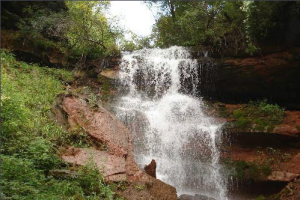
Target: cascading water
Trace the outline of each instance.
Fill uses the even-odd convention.
[[[180,47],[173,47],[166,49],[143,49],[123,56],[119,74],[119,79],[121,86],[120,97],[114,108],[117,115],[128,127],[133,134],[134,138],[134,148],[136,161],[142,168],[154,158],[157,163],[157,178],[176,187],[178,194],[203,194],[218,199],[226,199],[226,190],[221,173],[221,168],[219,164],[219,152],[217,146],[220,130],[222,125],[204,113],[204,105],[201,98],[196,98],[195,95],[200,81],[198,76],[199,72],[199,66],[196,59],[192,59],[187,49]],[[183,82],[188,82],[189,86],[184,86]]]

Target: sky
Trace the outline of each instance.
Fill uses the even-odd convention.
[[[147,36],[151,34],[152,26],[155,22],[155,21],[154,17],[152,13],[145,4],[141,1],[111,1],[111,6],[110,11],[112,15],[117,15],[120,19],[120,23],[126,30],[130,30],[137,34],[138,35],[143,36]],[[130,39],[130,35],[126,34],[128,35],[125,35],[126,39]]]

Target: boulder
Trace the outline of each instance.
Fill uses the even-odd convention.
[[[127,180],[126,169],[126,163],[125,158],[112,155],[105,151],[99,151],[94,149],[80,148],[74,148],[70,147],[64,154],[62,157],[64,161],[71,164],[75,164],[80,166],[85,165],[92,161],[96,164],[100,172],[103,172],[103,174],[106,180],[117,181],[125,181]]]
[[[153,158],[150,164],[145,166],[144,169],[147,174],[155,178],[156,178],[156,162]]]
[[[63,99],[62,106],[63,110],[68,114],[68,121],[71,129],[78,127],[78,126],[84,128],[87,133],[95,139],[104,143],[107,145],[109,151],[113,154],[117,156],[125,157],[128,155],[129,141],[129,132],[123,124],[113,115],[100,106],[97,111],[90,108],[85,100],[72,97],[66,97]]]

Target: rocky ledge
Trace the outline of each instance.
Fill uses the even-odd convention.
[[[299,189],[298,184],[300,176],[300,111],[286,111],[274,104],[269,104],[263,101],[253,102],[247,104],[241,104],[207,103],[207,114],[215,116],[220,122],[224,123],[222,136],[221,155],[221,162],[223,163],[230,178],[229,185],[229,195],[232,193],[241,193],[252,194],[251,198],[257,198],[260,194],[265,195],[264,199],[299,199],[300,195],[296,190]],[[259,187],[269,188],[263,191]]]
[[[290,109],[300,109],[300,81],[299,77],[300,73],[300,47],[296,48],[293,48],[283,51],[269,53],[259,56],[236,58],[213,59],[213,63],[206,67],[205,65],[208,61],[201,62],[201,57],[199,61],[202,67],[202,71],[200,75],[201,79],[201,85],[199,88],[201,95],[207,99],[219,101],[226,103],[234,103],[247,102],[251,99],[253,100],[266,98]]]
[[[63,151],[61,157],[68,163],[79,166],[88,164],[92,160],[104,176],[106,181],[111,182],[124,182],[128,183],[125,189],[116,192],[120,195],[128,199],[135,200],[143,199],[164,200],[177,200],[176,190],[175,188],[149,175],[138,167],[134,160],[132,140],[132,136],[125,126],[112,114],[105,109],[100,104],[91,108],[87,100],[70,95],[60,95],[57,100],[53,112],[57,115],[60,122],[64,124],[70,133],[74,129],[82,128],[91,138],[99,143],[103,144],[101,148],[79,148],[69,147]],[[102,148],[104,144],[105,148]]]

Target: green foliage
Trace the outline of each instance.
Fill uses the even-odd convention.
[[[120,49],[123,51],[127,51],[131,52],[135,50],[138,50],[144,48],[151,48],[153,47],[152,42],[153,39],[152,36],[153,35],[145,37],[139,36],[132,32],[133,31],[128,31],[128,34],[132,35],[130,40],[128,40],[123,37],[120,38],[120,43],[119,41]]]
[[[255,102],[249,102],[254,106],[258,106],[258,111],[264,115],[274,115],[276,117],[283,117],[284,109],[279,107],[277,104],[269,104],[265,98],[264,100]]]
[[[2,174],[1,183],[1,197],[4,199],[47,199],[51,200],[60,199],[74,199],[105,200],[120,199],[115,196],[110,186],[105,184],[102,175],[93,165],[89,165],[79,168],[77,178],[66,180],[57,180],[50,176],[45,176],[43,170],[37,170],[34,164],[29,160],[18,158],[14,156],[1,155],[1,176]]]
[[[64,90],[63,84],[69,81],[74,77],[71,73],[67,71],[59,69],[51,69],[16,61],[12,54],[2,50],[1,53],[1,70],[2,74],[1,81],[1,199],[11,199],[15,200],[24,199],[47,199],[51,200],[62,199],[113,199],[117,198],[109,186],[104,183],[102,175],[94,167],[88,166],[80,169],[78,178],[67,180],[59,180],[45,175],[49,170],[66,166],[57,155],[59,146],[72,144],[68,137],[68,134],[55,124],[49,119],[51,106],[56,96]],[[81,136],[81,139],[86,141],[83,146],[87,144],[87,140]]]
[[[146,3],[150,8],[155,7],[160,9],[157,16],[157,20],[153,28],[153,34],[156,46],[161,47],[166,47],[174,45],[187,46],[197,46],[214,47],[211,49],[224,53],[246,53],[253,54],[259,52],[259,43],[278,35],[278,31],[286,35],[288,27],[286,21],[299,20],[300,16],[298,3],[284,2],[236,1],[195,1],[191,2],[181,1],[147,1]]]
[[[144,185],[136,185],[135,188],[136,190],[141,191],[145,188]]]
[[[257,198],[255,199],[257,200],[265,200],[265,197],[262,195],[261,195]]]
[[[48,160],[45,156],[51,152],[53,153],[53,149],[52,144],[43,138],[46,137],[53,139],[57,138],[62,132],[61,130],[48,120],[47,114],[56,95],[63,91],[63,87],[60,81],[56,77],[50,74],[55,70],[46,68],[41,68],[37,66],[32,66],[22,62],[17,62],[11,54],[1,51],[1,67],[2,71],[1,90],[1,106],[2,110],[1,114],[2,126],[1,135],[2,143],[1,147],[2,153],[15,154],[21,155],[30,158],[35,154],[36,159],[46,160],[53,162],[53,167],[56,162],[54,158]],[[61,76],[63,78],[72,76],[65,71],[61,70],[56,70],[63,72]],[[49,162],[47,165],[51,165]]]
[[[100,55],[108,56],[112,56],[114,54],[118,54],[118,52],[113,52],[116,48],[116,43],[115,43],[117,35],[120,34],[120,30],[111,28],[104,13],[109,6],[109,2],[105,1],[84,1],[80,2],[72,1],[68,1],[67,5],[69,9],[69,17],[65,25],[66,26],[65,35],[69,42],[75,54],[79,56],[83,54],[88,55],[92,57],[96,57]]]
[[[72,60],[80,60],[83,64],[87,58],[95,58],[111,56],[116,56],[120,54],[119,48],[116,43],[117,38],[123,35],[122,30],[115,19],[108,19],[106,14],[109,7],[109,1],[66,1],[68,2],[54,3],[40,3],[31,2],[33,3],[20,3],[24,7],[20,7],[12,3],[4,8],[4,17],[9,18],[10,14],[18,17],[14,22],[15,26],[19,29],[23,36],[22,42],[28,41],[32,41],[35,47],[45,53],[49,50],[54,49],[58,50],[65,54]],[[17,10],[10,10],[9,5],[17,6]],[[62,9],[55,9],[56,3],[63,7]]]
[[[91,108],[93,108],[97,107],[97,98],[95,94],[93,93],[91,93],[88,98],[88,101]]]
[[[121,182],[114,183],[110,183],[110,184],[115,192],[117,190],[120,191],[125,191],[128,187],[130,183],[129,183],[126,181],[119,181]]]
[[[230,169],[230,173],[229,175],[234,177],[240,180],[250,180],[248,179],[254,180],[258,180],[263,178],[266,177],[271,174],[271,169],[269,164],[261,164],[248,162],[242,161],[238,161],[226,160],[225,163],[228,169],[229,171]]]
[[[98,79],[100,83],[101,81],[100,91],[101,97],[100,97],[103,102],[107,102],[112,99],[115,93],[114,92],[116,89],[113,80],[104,76],[100,75],[98,75]]]
[[[241,42],[241,36],[239,34],[242,30],[241,24],[243,23],[244,15],[243,11],[240,8],[243,2],[214,2],[210,1],[188,2],[177,2],[167,1],[170,3],[162,2],[158,2],[158,3],[162,10],[155,25],[153,30],[155,37],[155,42],[157,46],[162,47],[174,45],[189,46],[205,45],[207,46],[212,45],[217,48],[222,48],[223,50],[227,50],[232,47],[236,51],[243,45]]]
[[[61,137],[55,142],[60,146],[65,146],[69,145],[73,147],[81,148],[85,148],[93,146],[94,143],[92,141],[88,135],[82,128],[78,127],[78,128],[68,131],[68,134],[65,135],[67,136]]]
[[[233,112],[232,117],[236,120],[235,123],[235,127],[243,129],[248,129],[261,131],[265,131],[266,128],[268,130],[266,131],[271,131],[274,127],[276,125],[280,123],[283,119],[284,113],[284,109],[275,104],[269,104],[266,99],[264,100],[254,102],[252,101],[247,105],[242,106],[241,108],[236,110]]]

